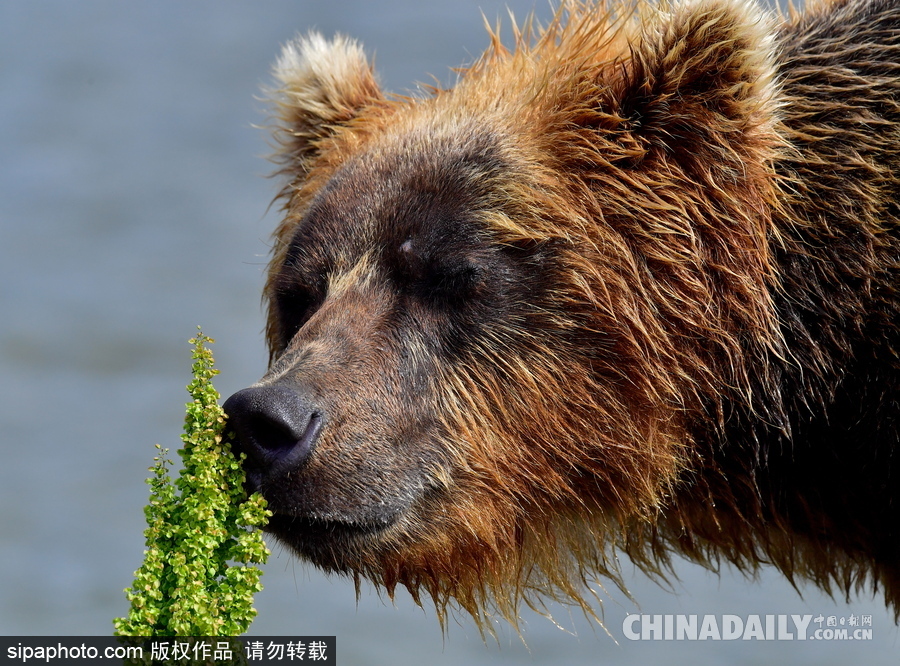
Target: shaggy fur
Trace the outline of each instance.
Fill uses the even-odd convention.
[[[514,620],[519,602],[539,605],[542,596],[573,600],[587,609],[584,584],[598,574],[619,582],[617,553],[624,552],[649,573],[666,570],[674,553],[716,568],[723,559],[747,570],[772,563],[793,581],[806,578],[832,593],[879,589],[895,612],[900,606],[900,480],[896,457],[900,427],[900,238],[897,202],[900,131],[900,13],[894,0],[837,0],[810,5],[804,14],[779,17],[741,0],[693,0],[666,6],[565,4],[548,27],[519,29],[511,51],[493,33],[491,47],[451,88],[420,99],[386,99],[358,44],[312,36],[288,45],[276,68],[279,160],[287,182],[266,291],[271,367],[252,393],[227,405],[252,485],[262,490],[276,514],[270,527],[278,537],[323,568],[430,595],[440,611],[454,601],[478,618],[496,610]]]

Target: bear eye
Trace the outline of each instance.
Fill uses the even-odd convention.
[[[414,292],[422,298],[438,305],[457,305],[477,295],[485,280],[486,272],[482,263],[472,257],[447,257],[426,264],[424,269],[412,285]]]
[[[437,304],[457,304],[477,294],[487,275],[484,259],[476,256],[472,249],[455,247],[453,243],[443,246],[440,255],[425,251],[421,251],[416,241],[407,240],[398,247],[398,265],[396,274],[402,288],[425,301]]]
[[[295,284],[277,289],[275,296],[275,305],[277,309],[281,330],[281,349],[285,348],[317,309],[319,300],[311,290],[301,285]]]
[[[468,256],[460,261],[449,264],[436,266],[431,276],[430,286],[435,295],[447,299],[472,297],[478,290],[479,286],[483,284],[486,272],[481,262]]]

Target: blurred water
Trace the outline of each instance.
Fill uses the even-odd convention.
[[[266,136],[250,125],[264,121],[256,95],[281,42],[311,27],[358,36],[375,55],[385,88],[401,92],[434,74],[443,82],[453,81],[448,68],[469,61],[487,45],[479,7],[490,20],[504,15],[508,3],[520,17],[532,7],[528,1],[350,2],[190,2],[121,3],[94,1],[0,4],[0,435],[4,457],[0,473],[0,631],[8,635],[108,634],[112,618],[126,611],[123,591],[141,560],[145,479],[155,443],[177,448],[189,371],[188,339],[199,322],[218,342],[214,349],[222,373],[216,384],[225,396],[257,379],[265,365],[259,296],[273,215],[266,212],[276,184],[266,179]],[[323,577],[276,547],[265,577],[253,634],[337,634],[341,664],[433,663],[754,663],[768,658],[800,664],[895,663],[899,634],[878,598],[836,603],[812,589],[803,598],[771,571],[753,583],[728,570],[719,578],[685,562],[673,594],[636,575],[630,585],[644,613],[872,614],[874,637],[869,642],[628,642],[621,631],[622,617],[637,608],[618,594],[605,606],[610,635],[564,609],[551,609],[568,634],[534,613],[524,613],[523,632],[528,648],[504,624],[486,645],[471,622],[460,618],[443,636],[432,610],[420,610],[404,595],[392,604],[365,587],[357,604],[351,582]]]

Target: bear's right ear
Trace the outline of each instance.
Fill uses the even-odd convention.
[[[271,95],[275,103],[276,128],[275,135],[280,147],[274,159],[284,165],[282,172],[301,177],[306,174],[322,140],[334,134],[336,128],[351,121],[367,106],[385,99],[375,79],[373,69],[359,43],[342,36],[336,36],[331,42],[314,32],[287,43],[274,67],[274,75],[279,85]]]
[[[778,93],[774,20],[766,9],[745,0],[680,0],[673,3],[662,2],[656,11],[648,12],[641,35],[632,48],[630,61],[625,61],[625,74],[618,83],[616,114],[629,120],[647,145],[662,148],[671,159],[680,157],[699,164],[703,172],[727,164],[732,157],[746,161],[755,149],[767,154],[777,140],[774,130],[778,115]]]

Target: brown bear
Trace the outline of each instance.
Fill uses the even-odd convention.
[[[434,89],[418,98],[384,96],[359,45],[312,35],[287,45],[277,65],[277,113],[284,219],[278,228],[265,292],[271,365],[259,383],[232,396],[225,405],[251,488],[261,490],[274,513],[269,529],[296,552],[325,569],[430,596],[441,611],[452,601],[479,618],[497,611],[514,618],[518,604],[549,596],[588,606],[585,582],[600,574],[619,582],[618,553],[626,553],[644,570],[664,574],[676,553],[714,568],[727,561],[750,571],[765,563],[841,595],[875,587],[895,611],[900,607],[900,209],[900,7],[895,0],[822,0],[788,16],[774,15],[745,0],[691,0],[659,5],[640,2],[599,6],[566,1],[549,26],[518,29],[512,50],[493,33],[489,50],[448,89]]]

